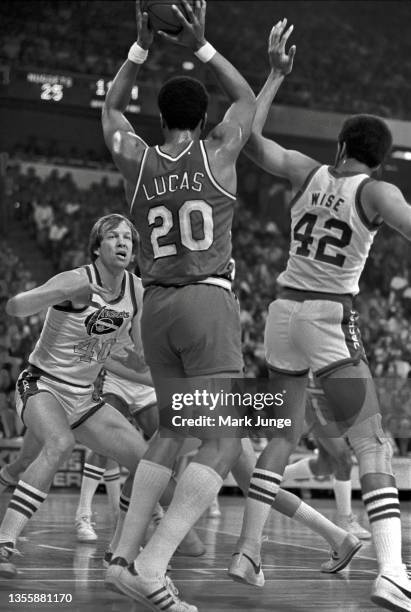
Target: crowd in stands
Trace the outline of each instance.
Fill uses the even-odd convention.
[[[411,40],[408,35],[409,3],[398,0],[347,2],[343,0],[279,0],[272,2],[261,0],[208,0],[207,36],[247,77],[255,88],[260,88],[268,68],[266,48],[269,31],[274,23],[285,16],[295,25],[293,41],[297,46],[297,59],[292,77],[281,90],[278,97],[278,103],[349,113],[368,112],[400,119],[410,118],[409,97],[411,90]],[[16,68],[26,67],[107,76],[112,76],[126,56],[129,47],[135,37],[134,2],[125,0],[108,1],[64,0],[55,1],[5,0],[0,4],[0,63]],[[187,51],[157,40],[141,76],[153,82],[181,69],[183,59],[187,59]],[[196,62],[193,74],[203,75],[204,67]]]
[[[377,239],[362,279],[362,292],[357,304],[361,317],[361,328],[371,368],[381,385],[381,394],[388,408],[393,406],[392,393],[396,398],[395,419],[390,410],[386,417],[395,431],[404,433],[404,427],[411,432],[411,306],[410,245],[387,228],[382,230]],[[263,180],[256,169],[256,174],[243,172],[233,230],[234,254],[236,262],[236,289],[241,304],[244,354],[247,377],[265,376],[263,333],[267,308],[276,293],[276,279],[286,262],[288,246],[287,204],[289,197],[286,185]],[[54,169],[43,179],[39,178],[31,167],[24,175],[16,162],[9,165],[7,198],[16,218],[36,240],[45,257],[52,261],[56,272],[84,264],[87,260],[87,238],[93,222],[101,215],[111,212],[126,212],[122,185],[111,187],[104,178],[87,189],[80,189],[69,172],[61,178]],[[0,411],[12,408],[12,395],[17,371],[26,358],[40,331],[42,317],[34,316],[28,320],[10,319],[4,315],[6,297],[33,286],[30,274],[9,250],[0,255],[0,300],[4,324],[0,328]],[[267,209],[274,198],[277,205],[272,208],[277,215],[269,215]]]

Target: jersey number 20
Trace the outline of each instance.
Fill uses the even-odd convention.
[[[182,245],[191,251],[203,251],[209,249],[213,242],[213,233],[214,227],[213,223],[212,208],[208,203],[203,200],[187,200],[181,207],[178,212],[178,221],[180,232]],[[158,218],[161,219],[161,224],[154,227],[151,233],[151,242],[153,249],[154,259],[171,256],[177,254],[177,247],[175,243],[159,245],[158,240],[168,234],[174,225],[172,212],[165,206],[156,206],[149,210],[148,217],[148,222],[150,226],[154,224]],[[199,240],[193,236],[193,231],[191,219],[191,214],[195,212],[202,216],[203,237]]]

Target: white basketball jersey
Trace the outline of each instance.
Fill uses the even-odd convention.
[[[81,309],[74,309],[71,304],[49,307],[39,340],[29,358],[29,362],[53,377],[65,382],[80,386],[85,386],[93,384],[110,352],[124,335],[129,333],[131,322],[137,311],[137,305],[133,275],[126,271],[123,280],[119,297],[107,303],[98,294],[93,294],[91,304]],[[90,282],[102,286],[101,279],[97,267],[93,264],[85,266]]]
[[[291,209],[291,242],[287,268],[278,278],[278,282],[283,286],[310,291],[338,294],[357,294],[359,290],[359,280],[375,235],[379,225],[369,222],[365,215],[361,203],[361,192],[365,183],[371,180],[366,174],[343,173],[338,175],[331,167],[323,165],[313,170],[307,178],[304,185],[293,201]]]

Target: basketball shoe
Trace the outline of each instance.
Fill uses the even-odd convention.
[[[321,572],[326,573],[335,573],[345,568],[359,549],[361,548],[362,544],[358,538],[349,533],[345,538],[338,550],[332,551],[329,560],[321,564]]]
[[[94,529],[95,523],[91,522],[91,515],[85,515],[80,517],[76,520],[75,524],[77,540],[80,542],[88,542],[97,541],[98,537]]]
[[[371,601],[382,608],[397,612],[411,612],[411,583],[408,577],[404,566],[396,572],[384,571],[384,573],[379,574],[373,584],[371,595]]]
[[[156,612],[167,610],[167,612],[198,612],[198,608],[183,601],[178,597],[178,591],[168,576],[161,576],[153,578],[144,577],[136,571],[134,564],[128,565],[127,561],[120,557],[113,559],[107,571],[104,584],[106,588],[122,594],[141,604],[147,609]]]
[[[11,561],[12,554],[20,554],[14,547],[13,542],[5,542],[0,544],[0,577],[9,578],[14,578],[18,573],[17,569]]]
[[[235,581],[245,583],[253,586],[260,587],[264,587],[265,580],[261,565],[261,560],[257,563],[247,554],[243,552],[237,552],[232,555],[232,560],[227,574]]]
[[[350,515],[337,515],[336,524],[340,527],[358,538],[362,540],[367,540],[371,538],[371,533],[359,524],[356,515],[352,514]]]

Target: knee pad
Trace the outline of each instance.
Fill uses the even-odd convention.
[[[353,425],[347,433],[350,444],[354,451],[358,461],[360,478],[367,474],[380,473],[387,474],[393,476],[392,465],[392,459],[393,453],[392,448],[381,426],[381,414],[376,414],[368,418]]]

